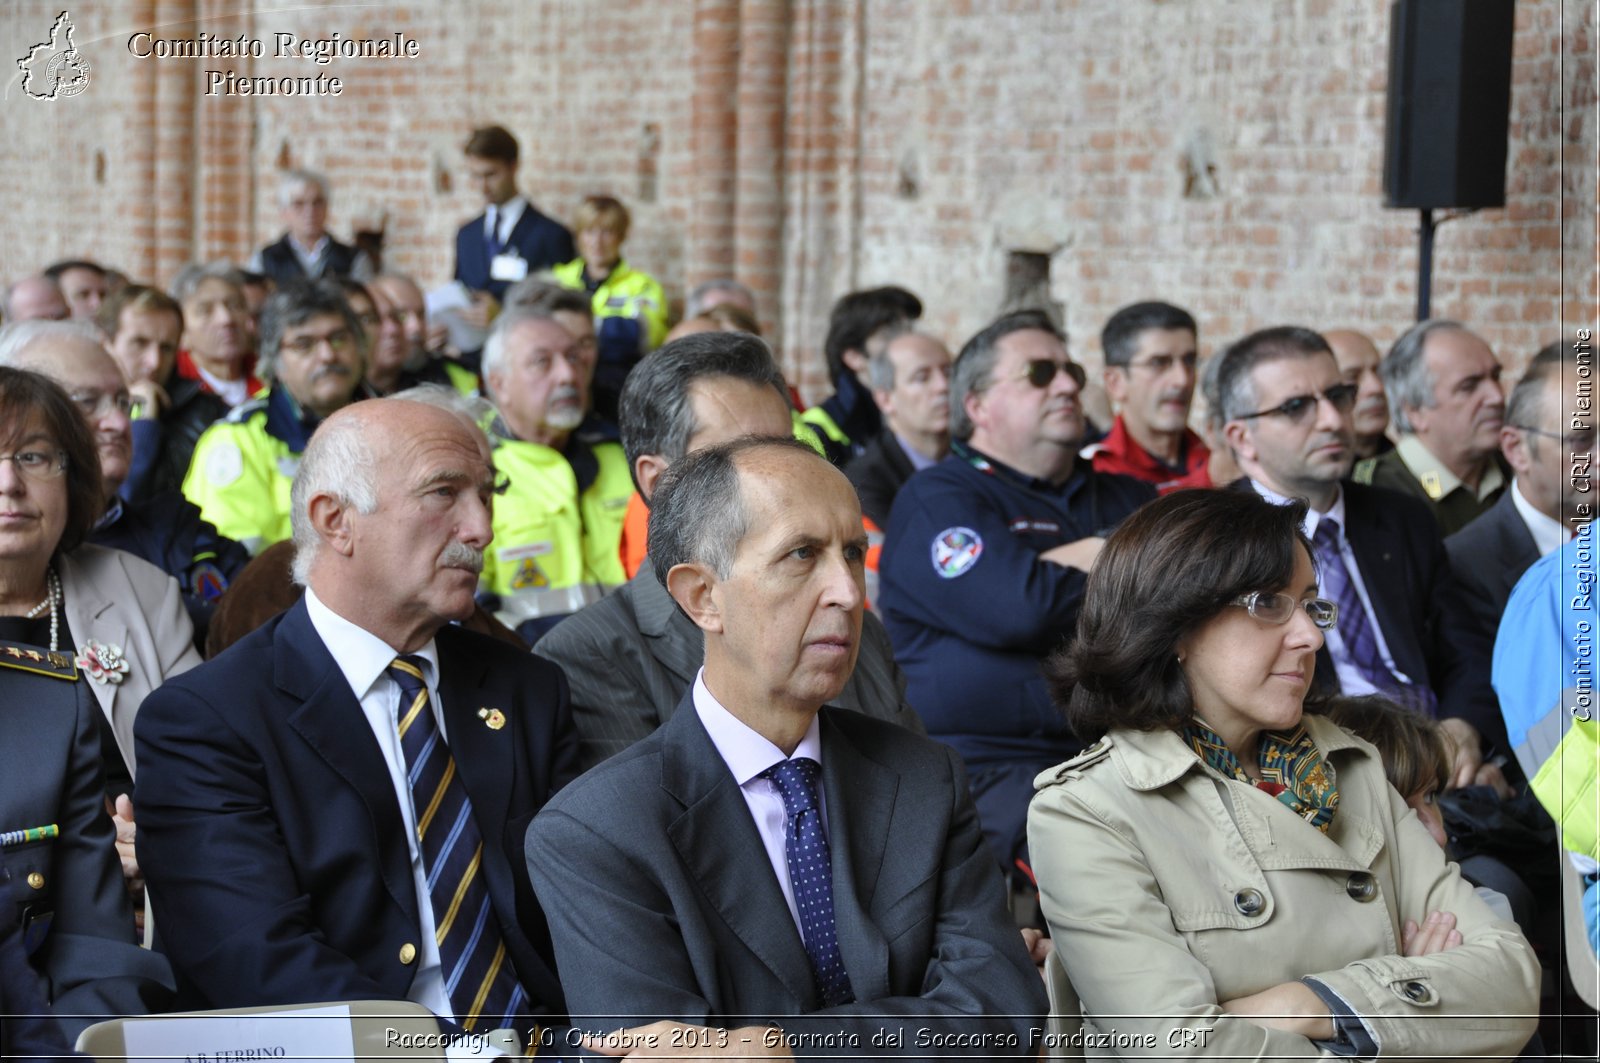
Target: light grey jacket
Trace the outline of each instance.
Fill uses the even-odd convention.
[[[1387,782],[1373,747],[1319,717],[1307,716],[1306,728],[1336,773],[1342,800],[1328,835],[1316,831],[1273,797],[1206,767],[1174,732],[1114,731],[1082,755],[1038,777],[1029,816],[1029,843],[1046,919],[1085,1016],[1086,1032],[1113,1042],[1085,1052],[1095,1056],[1316,1057],[1318,1044],[1223,1013],[1218,1003],[1311,975],[1343,999],[1375,1035],[1381,1056],[1513,1058],[1521,1051],[1536,1025],[1539,975],[1533,952],[1514,924],[1496,919]],[[1418,959],[1400,955],[1403,921],[1421,921],[1434,909],[1455,913],[1464,944]]]

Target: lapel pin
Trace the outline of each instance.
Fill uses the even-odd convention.
[[[490,729],[498,731],[505,726],[506,718],[499,708],[480,708],[477,714],[481,720],[482,718]]]

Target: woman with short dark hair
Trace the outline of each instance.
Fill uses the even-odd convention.
[[[1249,492],[1186,491],[1149,503],[1125,521],[1107,542],[1089,578],[1076,641],[1047,665],[1055,694],[1081,738],[1099,740],[1084,753],[1041,777],[1029,818],[1029,841],[1044,913],[1086,1019],[1100,1033],[1088,1055],[1171,1057],[1174,1052],[1238,1058],[1332,1055],[1513,1058],[1533,1033],[1539,967],[1515,925],[1498,920],[1477,898],[1390,786],[1374,749],[1320,717],[1301,715],[1323,635],[1337,620],[1337,607],[1320,598],[1309,544],[1300,531],[1302,505],[1276,506]]]

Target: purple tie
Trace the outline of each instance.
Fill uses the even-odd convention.
[[[1341,637],[1347,659],[1377,691],[1402,705],[1431,717],[1437,714],[1436,696],[1428,685],[1402,682],[1385,665],[1379,652],[1372,624],[1344,561],[1339,546],[1339,525],[1333,518],[1321,517],[1318,522],[1313,541],[1319,566],[1323,593],[1334,601],[1338,608],[1337,629]]]
[[[775,765],[761,774],[772,781],[783,801],[786,814],[785,851],[792,889],[799,912],[804,945],[811,962],[819,993],[826,1008],[852,1002],[854,998],[837,944],[831,884],[831,862],[828,842],[823,829],[816,788],[821,766],[809,758],[794,758]]]

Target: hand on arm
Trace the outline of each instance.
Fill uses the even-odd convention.
[[[1093,536],[1060,545],[1040,553],[1041,559],[1085,572],[1090,571],[1105,541],[1102,537]]]
[[[136,419],[155,420],[169,406],[170,401],[164,389],[153,381],[138,380],[130,382],[129,391],[136,413]]]
[[[1224,1012],[1242,1017],[1256,1025],[1295,1034],[1314,1040],[1329,1040],[1335,1036],[1335,1025],[1328,1008],[1314,991],[1301,982],[1295,981],[1281,984],[1251,995],[1221,1002],[1220,1006]]]
[[[107,810],[111,815],[116,832],[115,846],[120,859],[127,890],[133,902],[136,926],[141,935],[144,929],[145,914],[144,905],[145,883],[138,864],[135,847],[136,827],[134,819],[134,807],[127,793],[117,796],[114,806],[107,798]]]
[[[1470,722],[1458,717],[1451,717],[1440,720],[1440,726],[1450,740],[1453,752],[1453,761],[1448,789],[1458,789],[1473,784],[1480,769],[1484,765],[1481,739],[1477,730]]]

